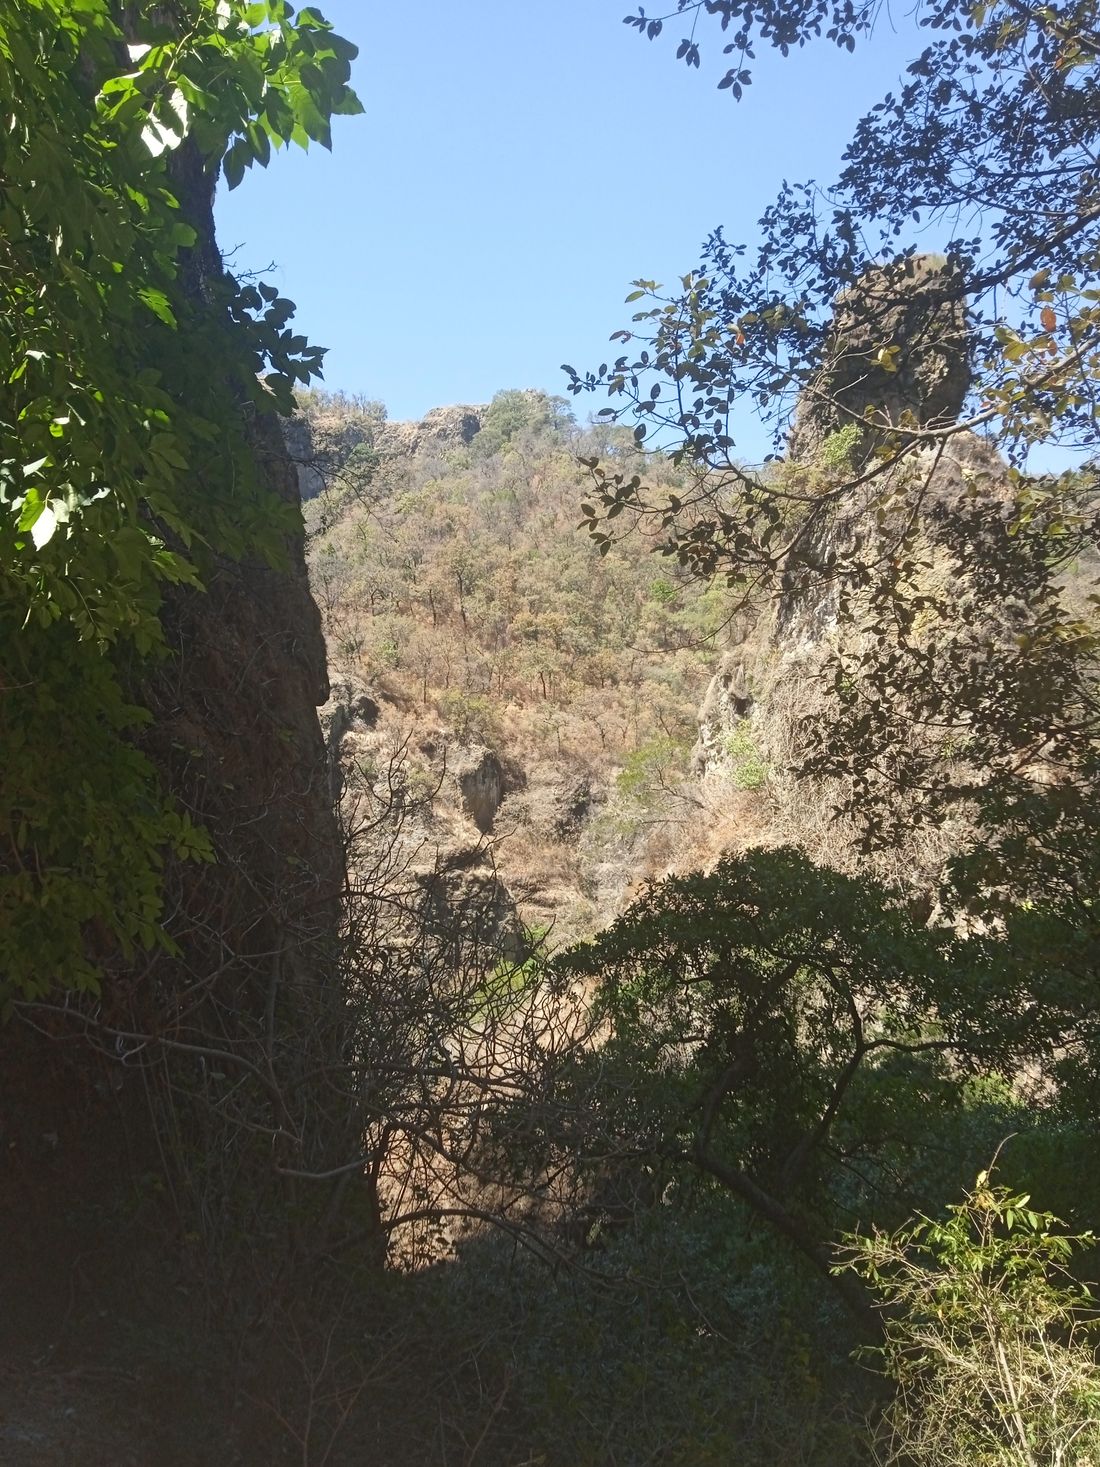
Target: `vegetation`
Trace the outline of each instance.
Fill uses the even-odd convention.
[[[831,598],[849,632],[820,676],[829,701],[800,763],[807,773],[848,783],[844,809],[863,824],[868,846],[893,844],[918,815],[936,823],[961,801],[975,802],[989,855],[1004,847],[1004,871],[1019,874],[1022,834],[1067,821],[1060,806],[1070,785],[1084,827],[1093,828],[1095,705],[1095,471],[1026,475],[1028,451],[1060,444],[1085,459],[1097,449],[1094,388],[1097,366],[1094,10],[944,1],[918,8],[929,41],[897,93],[888,95],[857,128],[835,189],[786,186],[761,220],[762,244],[747,253],[718,230],[676,290],[635,281],[636,315],[622,333],[623,355],[590,373],[570,371],[572,391],[607,389],[610,420],[633,422],[639,443],[659,433],[692,487],[671,493],[594,461],[589,527],[601,540],[637,523],[651,525],[664,554],[703,577],[725,574],[749,597]],[[682,2],[675,9],[691,27],[678,55],[698,67],[707,24],[719,23],[735,62],[720,83],[739,96],[758,41],[786,51],[822,35],[849,49],[872,40],[876,8],[810,0],[793,6]],[[799,394],[791,448],[803,463],[817,456],[827,473],[788,476],[737,460],[737,427],[750,402],[783,448]],[[991,470],[969,433],[996,444],[1017,467],[994,497],[982,494]],[[1069,566],[1088,571],[1081,599],[1062,595]],[[942,252],[921,255],[905,244],[917,224]],[[627,22],[653,38],[669,18],[639,14]],[[938,744],[946,736],[960,755],[946,775]],[[928,576],[929,562],[952,568],[943,580]]]
[[[962,1204],[951,1204],[943,1222],[926,1219],[892,1236],[881,1233],[856,1241],[851,1264],[874,1283],[886,1311],[886,1343],[881,1352],[886,1372],[899,1386],[879,1434],[878,1461],[965,1467],[975,1462],[1038,1467],[1038,1463],[1089,1463],[1100,1453],[1100,1375],[1092,1337],[1096,1323],[1095,1297],[1069,1271],[1074,1252],[1093,1244],[1092,1235],[1068,1237],[1052,1214],[1033,1211],[1029,1197],[992,1184],[984,1171]]]
[[[463,431],[433,436],[431,424],[374,426],[315,391],[303,406],[310,466],[327,485],[306,507],[311,581],[325,621],[334,681],[365,680],[409,738],[409,760],[433,780],[472,746],[486,746],[501,760],[508,797],[497,822],[494,858],[505,880],[533,893],[521,916],[528,923],[554,922],[556,941],[590,931],[639,871],[661,871],[669,862],[648,836],[662,829],[670,847],[688,842],[698,804],[685,788],[697,707],[723,635],[727,609],[721,589],[702,586],[683,573],[657,574],[645,543],[629,541],[598,558],[575,528],[583,477],[576,453],[600,445],[629,466],[635,457],[629,436],[579,429],[561,402],[536,392],[506,391],[484,409],[441,409],[438,421],[467,424]],[[369,433],[376,462],[360,453]],[[586,817],[598,806],[607,817],[595,824]]]
[[[219,166],[230,185],[284,144],[328,143],[330,115],[359,108],[347,84],[353,50],[312,10],[294,20],[285,0],[190,0],[175,9],[102,0],[27,0],[0,14],[0,86],[3,90],[0,309],[0,415],[7,453],[0,470],[0,679],[5,690],[5,798],[0,816],[0,991],[27,995],[97,984],[93,948],[165,946],[160,918],[164,855],[209,859],[209,847],[128,739],[146,717],[134,692],[140,661],[164,649],[158,610],[165,585],[199,585],[218,554],[279,557],[294,518],[266,491],[247,443],[249,415],[290,410],[293,386],[317,372],[321,354],[288,328],[293,306],[268,286],[239,285],[224,273],[201,236]]]
[[[753,740],[751,722],[743,718],[726,738],[723,751],[730,762],[732,779],[738,788],[746,790],[760,789],[767,777],[767,765],[760,755]]]
[[[459,440],[407,454],[385,437],[378,467],[358,454],[358,420],[345,418],[354,435],[324,459],[328,490],[309,506],[311,572],[339,667],[381,677],[384,687],[465,726],[474,741],[503,719],[554,720],[558,744],[621,756],[666,724],[684,737],[721,622],[723,609],[687,576],[657,576],[643,546],[626,545],[597,563],[574,531],[581,475],[575,457],[595,442],[577,428],[563,401],[536,392],[497,393],[468,445]],[[303,409],[322,440],[332,409],[324,395],[315,391]],[[633,458],[631,441],[602,434],[595,439],[629,465]]]
[[[0,7],[0,150],[0,310],[4,339],[0,626],[8,795],[0,816],[0,970],[17,1017],[81,1026],[103,1070],[152,1096],[154,1222],[215,1286],[224,1353],[305,1465],[384,1459],[379,1436],[412,1460],[474,1464],[888,1463],[1092,1467],[1100,1453],[1095,1301],[1086,1287],[1099,1211],[1097,928],[1096,471],[1027,476],[1032,446],[1096,447],[1096,31],[1094,9],[934,0],[921,11],[934,42],[858,130],[834,195],[784,187],[751,257],[716,233],[677,291],[638,281],[626,355],[571,384],[611,392],[610,422],[579,429],[560,398],[519,390],[428,425],[388,425],[382,404],[303,392],[311,577],[340,676],[369,678],[338,796],[344,867],[313,899],[331,913],[327,951],[282,940],[301,914],[272,903],[231,989],[216,983],[240,956],[211,916],[202,973],[150,965],[164,1027],[113,1027],[94,1002],[104,953],[159,947],[166,864],[213,853],[136,744],[143,676],[165,653],[167,587],[201,590],[227,558],[279,561],[295,530],[254,461],[261,415],[288,412],[320,356],[289,329],[290,302],[226,277],[204,234],[210,189],[286,143],[327,142],[330,115],[355,109],[347,47],[316,13],[273,0],[185,0],[177,6],[31,0]],[[549,924],[482,923],[447,883],[476,878],[493,903],[534,758],[554,767],[553,842],[578,847],[614,826],[625,852],[616,920],[556,953]],[[821,33],[848,49],[870,38],[875,11],[832,0],[678,0],[692,27],[679,58],[701,67],[708,16],[732,35],[722,88],[741,96],[757,39],[786,50]],[[698,696],[730,619],[717,773],[741,824],[717,832],[696,866],[654,841],[670,801],[715,816],[685,771]],[[516,817],[444,849],[440,808],[448,748],[483,758]],[[808,804],[826,796],[861,837],[830,863],[780,839],[779,788]],[[746,397],[768,414],[790,461],[753,470],[735,459],[736,408]],[[901,248],[914,221],[945,234],[977,198],[980,217],[933,256]],[[943,834],[918,882],[907,858],[916,829]],[[750,649],[784,669],[742,678]],[[656,39],[663,23],[639,11],[628,24]],[[781,703],[803,681],[817,701]]]

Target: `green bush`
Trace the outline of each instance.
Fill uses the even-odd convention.
[[[438,701],[440,715],[450,726],[461,744],[476,743],[491,744],[500,739],[500,731],[496,708],[491,698],[482,695],[452,690],[440,694]]]
[[[878,1355],[898,1391],[879,1432],[878,1460],[920,1467],[1030,1467],[1061,1463],[1090,1467],[1100,1460],[1100,1376],[1095,1347],[1097,1316],[1095,1298],[1069,1271],[1075,1251],[1095,1244],[1091,1234],[1069,1237],[1052,1214],[1033,1210],[1029,1197],[992,1184],[984,1171],[962,1203],[949,1207],[944,1222],[925,1218],[902,1231],[853,1241],[849,1263],[878,1290],[887,1340]]]
[[[820,464],[831,475],[841,476],[852,473],[854,456],[859,447],[863,437],[863,430],[858,423],[850,423],[825,437],[820,452]]]
[[[544,1467],[605,1467],[609,1463],[658,1463],[668,1467],[763,1467],[859,1467],[867,1461],[861,1430],[868,1376],[847,1363],[851,1339],[821,1293],[755,1234],[734,1205],[711,1195],[688,1206],[665,1205],[607,1233],[577,1264],[552,1272],[501,1236],[482,1239],[461,1250],[456,1262],[420,1284],[418,1301],[455,1360],[476,1355],[486,1395],[508,1381],[505,1409],[489,1428],[481,1455],[489,1467],[541,1462]]]
[[[723,752],[729,764],[730,778],[738,789],[748,791],[761,789],[768,777],[768,767],[758,750],[753,739],[751,720],[743,717],[723,741]]]

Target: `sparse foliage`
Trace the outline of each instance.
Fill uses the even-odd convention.
[[[1078,808],[1092,810],[1097,713],[1095,694],[1097,513],[1094,471],[1030,479],[1021,470],[1030,449],[1058,444],[1094,454],[1100,322],[1096,306],[1100,215],[1095,167],[1095,7],[941,2],[918,8],[929,42],[904,79],[858,126],[834,190],[785,185],[761,221],[762,242],[754,252],[715,232],[700,264],[670,290],[640,279],[628,299],[638,306],[616,359],[587,374],[568,368],[573,392],[606,389],[611,420],[633,422],[636,440],[670,446],[688,481],[670,492],[647,485],[645,474],[590,460],[594,485],[585,521],[602,547],[625,526],[650,525],[663,552],[699,576],[723,575],[742,597],[778,598],[781,616],[813,604],[839,619],[839,639],[822,677],[833,711],[804,755],[807,773],[850,780],[847,812],[863,822],[868,846],[895,844],[905,822],[942,820],[949,806],[973,799],[988,840],[1003,818],[1041,840],[1044,797],[1072,787]],[[696,66],[709,16],[739,59],[721,83],[738,94],[756,40],[786,50],[823,37],[847,48],[873,43],[876,7],[808,1],[791,6],[683,2],[674,11],[692,25],[680,59]],[[749,410],[769,423],[777,450],[789,440],[796,473],[752,469],[737,457],[738,424]],[[968,434],[988,437],[1018,466],[1007,473]],[[670,18],[639,13],[626,21],[653,39]],[[917,225],[942,251],[919,256],[905,242]],[[1075,601],[1064,595],[1069,566],[1085,584]],[[947,769],[940,742],[947,738],[955,756]]]
[[[924,1219],[894,1234],[879,1232],[853,1242],[848,1265],[866,1278],[878,1295],[887,1339],[880,1353],[882,1368],[899,1389],[876,1436],[878,1462],[926,1467],[1089,1467],[1100,1459],[1100,1372],[1095,1353],[1096,1301],[1070,1270],[1076,1256],[1096,1246],[1092,1234],[1069,1236],[1050,1213],[1035,1211],[1028,1196],[995,1184],[984,1171],[961,1204],[951,1204],[943,1221]]]

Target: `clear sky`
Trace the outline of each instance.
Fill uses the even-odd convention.
[[[722,223],[730,240],[753,237],[754,223],[783,179],[831,181],[856,119],[893,84],[919,47],[909,20],[883,18],[872,42],[850,55],[822,42],[784,60],[770,52],[757,58],[753,84],[740,104],[715,87],[725,68],[717,26],[701,22],[702,71],[690,71],[674,57],[683,22],[672,18],[659,42],[648,43],[622,24],[628,0],[472,0],[317,0],[317,7],[361,50],[353,78],[366,116],[336,120],[333,151],[285,152],[218,200],[219,241],[241,269],[273,265],[268,278],[298,304],[298,328],[328,350],[326,386],[384,400],[393,419],[418,417],[437,404],[487,401],[499,388],[534,387],[563,392],[562,361],[586,369],[607,358],[609,334],[630,320],[623,299],[635,277],[669,281],[695,265],[704,236]],[[575,404],[583,414],[604,404],[586,397]]]

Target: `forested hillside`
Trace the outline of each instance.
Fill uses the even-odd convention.
[[[643,467],[630,434],[578,427],[565,402],[536,392],[504,391],[484,407],[438,409],[421,425],[387,424],[381,405],[356,403],[316,391],[304,400],[292,441],[311,497],[306,504],[311,584],[324,620],[335,686],[366,685],[383,710],[374,732],[379,748],[406,741],[409,770],[427,786],[483,748],[501,761],[500,792],[481,832],[492,837],[495,866],[517,897],[527,926],[554,926],[555,942],[592,932],[621,907],[628,886],[687,857],[683,844],[698,840],[699,794],[686,788],[698,706],[720,649],[729,637],[733,600],[725,584],[703,584],[652,551],[652,541],[639,534],[601,554],[577,528],[587,475],[580,459],[608,451],[628,475]],[[436,804],[445,814],[453,781],[444,777]]]
[[[376,1153],[394,1253],[428,1289],[428,1260],[452,1259],[427,1293],[438,1310],[489,1310],[494,1358],[515,1385],[493,1433],[505,1453],[535,1439],[549,1463],[656,1460],[871,1461],[860,1420],[880,1404],[873,1381],[844,1362],[856,1342],[879,1337],[871,1301],[828,1238],[880,1228],[847,1256],[880,1289],[960,1288],[959,1329],[985,1307],[950,1275],[970,1246],[1043,1278],[1046,1219],[1005,1188],[965,1188],[1004,1145],[999,1171],[1085,1227],[1095,1207],[1088,1100],[1093,1048],[1087,930],[1070,907],[1017,904],[1009,887],[974,889],[972,872],[991,858],[972,772],[978,729],[905,732],[892,757],[922,761],[927,789],[821,754],[836,725],[836,674],[927,643],[881,628],[874,594],[813,583],[813,560],[773,595],[717,566],[706,576],[634,507],[634,533],[590,536],[592,470],[662,504],[688,498],[694,477],[615,428],[577,429],[559,403],[533,392],[502,392],[489,406],[438,409],[420,424],[388,424],[381,406],[312,394],[291,437],[307,491],[311,578],[326,622],[338,696],[327,716],[347,807],[376,817],[352,852],[376,880],[377,841],[399,850],[415,941],[462,940],[475,973],[496,962],[489,986],[467,976],[416,1009],[461,1039],[465,1082],[508,1092],[475,1175],[462,1178],[450,1144]],[[1010,498],[1012,473],[988,444],[966,433],[920,464],[926,508],[907,530],[920,603],[945,653],[955,641],[993,666],[1012,656],[1028,606],[1006,579],[1002,602],[980,600],[981,577],[939,527],[955,515],[997,518]],[[767,472],[776,493],[827,492],[851,474],[859,438],[837,427],[806,401],[789,457]],[[581,1270],[562,1295],[516,1262],[501,1294],[476,1281],[501,1244],[485,1224],[487,1195],[510,1236]],[[941,377],[944,410],[961,410],[959,339],[935,336],[933,365],[910,346],[904,393],[916,413]],[[831,518],[816,535],[817,566],[869,541],[894,548],[894,526],[868,506]],[[1096,560],[1084,541],[1029,574],[1050,579],[1049,609],[1072,615],[1091,592]],[[1061,1362],[1076,1432],[1091,1409],[1095,1379],[1083,1355]],[[469,1137],[470,1112],[454,1095],[417,1102],[421,1124]],[[951,1228],[920,1245],[888,1230],[959,1197]],[[953,1426],[916,1405],[880,1426],[949,1443]],[[418,796],[394,816],[393,749]],[[484,875],[481,888],[437,875],[459,864]],[[1071,1291],[1044,1304],[1067,1321],[1077,1308]],[[585,938],[548,963],[537,939],[549,930],[552,947]],[[1029,757],[1012,777],[1051,788]],[[911,1335],[890,1334],[902,1372]],[[948,1360],[938,1390],[963,1391]],[[931,264],[909,286],[919,307]],[[417,904],[441,880],[444,904]],[[408,1186],[427,1208],[402,1213]],[[506,1328],[495,1309],[523,1308]],[[635,1412],[642,1379],[651,1410]]]

